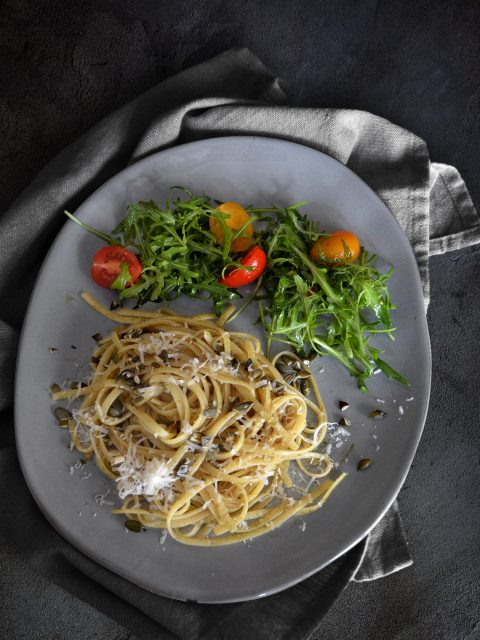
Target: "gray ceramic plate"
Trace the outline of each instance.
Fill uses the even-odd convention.
[[[371,379],[369,395],[360,394],[355,383],[336,362],[326,359],[314,367],[331,421],[339,418],[337,400],[350,401],[351,437],[333,453],[339,461],[354,442],[348,461],[343,465],[350,474],[322,509],[304,519],[298,519],[248,543],[210,549],[183,546],[168,538],[163,543],[157,530],[135,535],[124,528],[122,520],[111,515],[109,501],[115,501],[114,489],[91,462],[81,467],[79,454],[69,450],[67,436],[54,422],[49,385],[81,375],[93,347],[91,334],[108,331],[109,325],[77,297],[85,289],[109,305],[111,294],[94,286],[88,273],[91,259],[101,242],[72,223],[66,223],[45,261],[34,292],[23,329],[16,380],[16,436],[21,465],[32,494],[53,526],[83,553],[147,590],[174,598],[212,602],[234,602],[264,596],[293,585],[328,564],[364,537],[392,503],[406,476],[420,437],[428,405],[431,364],[428,334],[417,267],[409,243],[388,208],[358,177],[332,158],[309,148],[276,139],[248,137],[227,137],[190,143],[152,156],[127,168],[94,193],[76,212],[81,219],[108,232],[123,215],[126,205],[136,200],[153,198],[161,203],[172,196],[169,186],[182,183],[196,193],[204,192],[217,199],[265,206],[271,204],[286,205],[307,199],[306,212],[326,229],[347,228],[356,232],[367,249],[378,252],[383,262],[395,265],[390,290],[398,309],[394,314],[396,341],[376,340],[385,350],[385,357],[411,381],[409,390],[379,374]],[[253,310],[238,319],[237,327],[255,333]],[[389,415],[379,423],[366,419],[368,413],[378,406]],[[200,307],[189,299],[175,304],[177,310],[189,313]],[[368,471],[356,472],[356,464],[362,456],[374,460]],[[99,505],[94,498],[110,489],[105,504]],[[50,354],[51,345],[59,349]]]

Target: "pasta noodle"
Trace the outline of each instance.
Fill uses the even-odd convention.
[[[187,544],[208,546],[230,544],[257,536],[277,527],[293,516],[310,513],[321,507],[345,474],[331,480],[332,462],[326,453],[317,450],[326,434],[327,418],[318,389],[314,384],[316,402],[312,402],[284,380],[272,361],[266,358],[257,339],[249,334],[224,330],[223,325],[231,311],[227,310],[218,320],[212,313],[182,317],[165,308],[155,311],[123,309],[109,311],[84,292],[83,299],[100,313],[119,324],[108,337],[100,339],[92,358],[93,376],[87,385],[55,393],[54,400],[81,398],[82,403],[67,423],[74,446],[88,458],[93,456],[102,472],[115,481],[123,506],[112,511],[149,527],[166,529],[174,539]]]

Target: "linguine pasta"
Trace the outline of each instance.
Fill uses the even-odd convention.
[[[93,376],[87,385],[53,394],[54,400],[81,398],[81,405],[67,422],[73,445],[88,458],[93,456],[102,472],[116,482],[122,506],[113,511],[146,527],[166,529],[171,536],[182,543],[205,546],[230,544],[257,536],[277,527],[293,516],[310,513],[321,507],[345,474],[331,480],[332,460],[318,449],[327,431],[327,417],[318,389],[314,383],[315,403],[284,380],[273,362],[266,358],[257,339],[249,334],[224,330],[223,325],[232,311],[228,310],[218,319],[211,313],[192,316],[180,316],[165,308],[155,311],[123,309],[109,311],[84,292],[82,298],[100,313],[119,324],[109,336],[100,340],[92,358]]]

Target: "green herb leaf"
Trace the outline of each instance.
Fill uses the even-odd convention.
[[[127,286],[127,284],[131,281],[132,277],[129,271],[129,266],[127,262],[122,262],[120,268],[120,272],[116,279],[110,286],[111,290],[112,289],[123,291]]]
[[[377,356],[373,357],[375,363],[380,370],[388,377],[392,379],[397,381],[406,386],[410,386],[410,383],[397,371],[390,365],[386,362],[381,359]]]
[[[103,240],[110,245],[118,245],[119,243],[118,239],[113,238],[102,232],[97,230],[89,225],[81,221],[77,218],[71,213],[66,210],[64,210],[65,215],[79,226],[85,230],[89,232]]]

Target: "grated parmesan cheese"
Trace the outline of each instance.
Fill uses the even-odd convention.
[[[157,459],[146,461],[141,457],[135,456],[134,448],[131,444],[124,461],[118,465],[117,472],[120,474],[116,481],[118,488],[119,497],[123,499],[129,495],[156,495],[162,490],[169,489],[176,479],[166,462]]]
[[[181,431],[182,433],[186,433],[190,435],[193,431],[193,427],[188,421],[184,420],[182,422]]]
[[[163,545],[165,542],[168,534],[168,530],[167,529],[163,529],[161,535],[159,542],[160,545]]]

